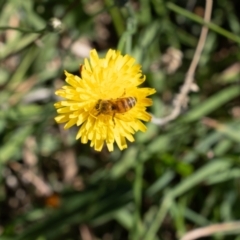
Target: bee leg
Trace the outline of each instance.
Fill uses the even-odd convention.
[[[112,117],[112,120],[115,127],[115,121],[114,116],[115,118],[115,112]]]
[[[93,108],[92,109],[90,112],[90,115],[96,119],[97,119],[97,116],[101,114],[101,113],[98,108],[99,108],[99,104],[97,102],[97,105]],[[96,114],[93,113],[96,112],[97,109],[98,113]]]
[[[82,77],[82,73],[81,75],[82,71],[84,65],[82,63],[79,67],[79,70],[80,78]]]

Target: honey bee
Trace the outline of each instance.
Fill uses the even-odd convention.
[[[95,107],[98,112],[97,116],[98,115],[101,114],[108,115],[112,115],[113,122],[115,123],[114,120],[115,114],[120,113],[124,113],[128,111],[133,108],[136,104],[137,103],[137,99],[134,97],[124,97],[126,98],[121,98],[105,100],[99,99]]]

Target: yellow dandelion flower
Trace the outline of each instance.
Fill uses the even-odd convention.
[[[57,123],[66,123],[64,127],[66,130],[74,125],[80,126],[76,139],[81,139],[81,143],[87,143],[89,139],[91,142],[91,147],[98,151],[102,149],[105,142],[109,151],[113,151],[113,145],[115,141],[121,150],[127,148],[126,138],[132,143],[134,140],[133,134],[139,130],[143,132],[146,131],[146,127],[141,121],[151,121],[151,115],[146,112],[146,107],[152,105],[152,100],[146,97],[156,92],[155,89],[137,87],[145,81],[145,77],[142,73],[140,64],[134,64],[135,59],[128,55],[123,55],[118,51],[110,49],[107,53],[105,58],[100,58],[95,50],[90,51],[90,62],[86,58],[81,68],[80,76],[73,75],[65,71],[67,86],[63,86],[60,90],[57,90],[55,94],[66,99],[58,102],[54,105],[57,110],[58,115],[55,119]]]

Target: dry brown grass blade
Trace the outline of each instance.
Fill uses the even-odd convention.
[[[219,233],[226,233],[226,232],[238,230],[239,232],[240,226],[240,222],[238,221],[234,222],[231,222],[219,224],[216,224],[205,227],[199,228],[191,231],[184,235],[180,240],[193,240],[208,236]]]
[[[188,95],[191,91],[192,86],[194,83],[194,78],[195,72],[201,56],[205,43],[207,37],[208,29],[206,26],[203,26],[201,32],[197,47],[193,58],[189,68],[186,74],[186,76],[183,84],[180,90],[180,92],[173,101],[174,107],[171,113],[167,116],[163,118],[155,118],[153,115],[152,122],[155,124],[161,126],[165,125],[169,122],[177,118],[180,114],[182,109],[186,104],[188,100]],[[211,19],[212,7],[212,0],[206,0],[206,8],[204,16],[204,20],[209,23]]]

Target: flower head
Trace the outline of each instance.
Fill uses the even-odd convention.
[[[145,132],[147,127],[141,121],[151,121],[151,116],[146,111],[146,107],[152,105],[152,100],[146,97],[156,92],[155,89],[137,87],[145,81],[145,77],[142,73],[140,64],[134,64],[135,59],[128,55],[123,55],[118,51],[110,49],[104,58],[100,58],[95,50],[90,51],[90,61],[85,59],[80,72],[80,76],[73,75],[65,71],[67,86],[63,86],[60,90],[57,90],[55,94],[66,99],[59,102],[55,103],[58,115],[55,119],[57,123],[66,123],[64,127],[66,130],[74,125],[80,126],[76,139],[81,139],[81,143],[87,143],[89,139],[94,150],[101,151],[105,142],[110,152],[113,151],[113,145],[115,141],[121,150],[127,147],[126,138],[131,142],[134,142],[133,134],[139,130]]]

